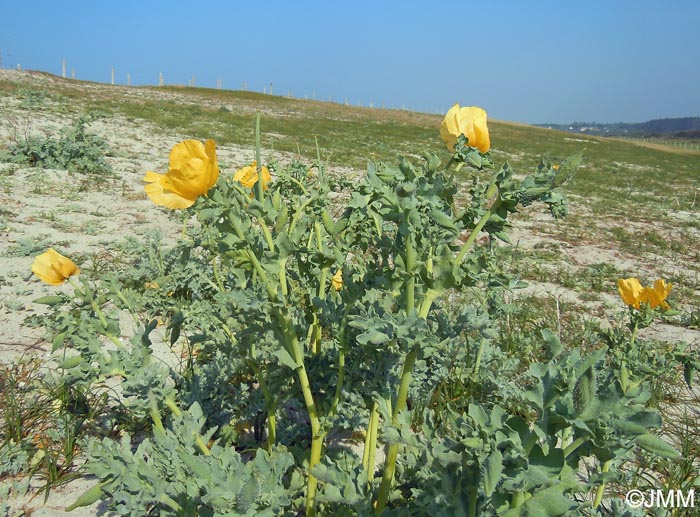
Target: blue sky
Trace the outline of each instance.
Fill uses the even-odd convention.
[[[3,67],[43,70],[60,75],[63,58],[79,79],[109,82],[113,65],[118,83],[125,84],[128,72],[133,84],[157,84],[160,71],[168,84],[187,84],[194,75],[198,86],[215,87],[219,78],[227,89],[267,90],[272,82],[273,93],[369,105],[444,112],[454,103],[484,106],[491,118],[530,123],[587,121],[610,122],[633,122],[666,117],[700,116],[700,3],[695,0],[481,1],[369,1],[345,2],[292,0],[183,2],[175,1],[0,1],[0,51]]]

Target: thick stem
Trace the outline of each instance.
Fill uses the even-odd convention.
[[[596,510],[601,503],[604,494],[605,484],[604,482],[598,486],[595,497],[593,505],[593,509]],[[604,473],[608,472],[612,463],[612,460],[609,460],[603,463],[601,471]]]
[[[476,517],[477,513],[478,491],[478,487],[472,487],[469,491],[469,502],[468,517]]]
[[[217,263],[217,257],[213,257],[212,260],[212,267],[215,280],[216,283],[219,289],[222,294],[225,290],[223,284],[220,277],[219,269]]]
[[[479,221],[461,248],[456,260],[457,264],[461,263],[462,259],[478,236],[479,234],[494,212],[498,205],[498,200],[496,200]],[[498,187],[495,183],[491,184],[486,193],[486,198],[489,199],[496,195],[498,191]]]
[[[635,321],[631,333],[630,342],[630,346],[633,346],[635,343],[638,331],[638,321]]]
[[[517,492],[512,496],[510,508],[517,508],[521,506],[525,501],[525,493],[523,492]]]
[[[258,222],[259,223],[268,248],[271,252],[275,252],[275,247],[271,232],[268,227],[263,218],[257,218]]]
[[[311,349],[314,354],[315,355],[319,354],[321,349],[320,347],[321,343],[322,331],[319,321],[316,309],[314,307],[313,312],[313,319],[311,337]],[[329,267],[323,267],[321,273],[317,294],[319,299],[324,300],[326,296],[326,286]],[[321,231],[321,225],[317,220],[314,226],[317,243],[317,249],[321,252],[323,252],[323,243]]]
[[[567,457],[587,441],[587,439],[580,437],[574,440],[571,444],[564,448],[563,452],[565,457]]]
[[[255,137],[255,148],[256,166],[257,180],[254,186],[254,191],[255,197],[259,202],[263,202],[263,194],[261,154],[260,150],[261,146],[260,141],[260,125],[261,115],[258,111],[256,118]]]
[[[375,462],[378,432],[379,410],[378,402],[374,401],[371,409],[364,451],[363,452],[363,466],[366,470],[368,487],[371,487],[374,476],[375,468]]]
[[[292,322],[282,314],[278,312],[278,321],[282,330],[286,345],[296,364],[296,371],[311,424],[312,438],[307,478],[306,515],[311,516],[315,515],[315,505],[317,485],[317,480],[312,473],[313,468],[320,462],[324,435],[321,430],[318,408],[314,399],[304,362],[303,350],[294,330]]]
[[[251,362],[251,366],[257,378],[260,387],[266,402],[266,406],[268,425],[267,449],[269,452],[276,441],[276,406],[274,398],[271,393],[266,382],[263,372],[257,364],[257,357],[255,343],[251,343],[249,353]]]
[[[280,266],[279,280],[283,298],[284,296],[285,300],[288,294],[288,289],[286,275],[286,267],[287,257],[279,260]]]
[[[437,290],[432,289],[428,289],[425,293],[419,309],[419,317],[426,319],[432,304],[439,294]]]
[[[415,309],[415,277],[416,257],[415,242],[414,244],[412,234],[408,234],[406,238],[406,242],[405,265],[407,273],[410,275],[405,285],[406,307],[406,312],[409,313]]]
[[[379,514],[385,509],[393,480],[395,470],[398,451],[398,444],[390,444],[388,450],[382,480],[377,498],[376,513]],[[413,349],[407,355],[404,362],[399,389],[395,406],[392,412],[392,418],[395,419],[399,413],[405,409],[412,372],[418,353],[418,349]]]

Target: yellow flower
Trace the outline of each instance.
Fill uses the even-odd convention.
[[[156,282],[149,282],[151,281],[147,282],[143,285],[148,289],[157,289],[159,288],[159,284]]]
[[[639,309],[640,305],[643,288],[637,278],[631,277],[631,278],[618,280],[618,290],[624,303],[635,308]]]
[[[340,291],[342,289],[343,285],[342,270],[338,269],[334,276],[333,276],[331,281],[333,287],[336,291]]]
[[[162,174],[148,171],[144,179],[146,193],[155,204],[172,209],[180,209],[190,207],[200,195],[205,195],[218,179],[219,171],[215,150],[215,141],[207,140],[205,144],[198,140],[186,140],[175,145],[170,153],[169,168],[168,173]]]
[[[80,270],[74,262],[58,253],[53,248],[49,248],[46,252],[37,256],[34,261],[31,269],[33,273],[39,277],[42,281],[51,285],[60,285],[72,275],[80,274]]]
[[[560,165],[558,164],[554,164],[553,166],[552,164],[552,169],[556,171],[558,171],[560,169]]]
[[[233,180],[239,182],[244,186],[252,189],[258,180],[257,167],[257,162],[253,161],[251,165],[242,168],[236,171],[233,177]],[[263,166],[261,169],[262,173],[262,185],[264,190],[268,189],[268,183],[270,183],[272,179],[271,175],[267,167]]]
[[[455,145],[460,134],[464,134],[468,139],[468,145],[477,148],[482,152],[487,152],[490,147],[490,140],[489,133],[486,121],[488,116],[483,109],[478,107],[466,107],[460,108],[459,104],[455,104],[447,113],[441,125],[440,134],[447,147],[450,151],[454,151]]]
[[[669,308],[669,304],[665,301],[672,288],[672,284],[666,284],[665,280],[659,279],[655,281],[653,287],[642,286],[637,278],[618,279],[618,289],[621,297],[624,303],[637,309],[640,308],[641,303],[647,303],[653,309],[658,307]]]
[[[642,296],[642,301],[648,302],[652,309],[660,306],[665,309],[669,308],[669,304],[665,301],[672,288],[672,284],[667,284],[663,279],[657,279],[654,283],[653,287],[645,287]]]

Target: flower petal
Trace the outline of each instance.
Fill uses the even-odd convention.
[[[490,137],[486,121],[487,117],[485,110],[481,108],[473,106],[469,107],[460,107],[459,104],[454,104],[448,111],[441,125],[440,131],[440,135],[450,151],[453,151],[459,135],[463,134],[467,137],[469,146],[476,147],[482,152],[487,152],[490,147]]]
[[[144,181],[149,182],[144,187],[145,192],[153,202],[157,205],[172,209],[180,209],[187,208],[194,203],[194,199],[185,198],[173,191],[165,189],[162,183],[164,179],[165,175],[152,172],[147,172]]]
[[[475,143],[469,145],[473,145],[479,149],[483,153],[487,152],[490,148],[490,138],[487,123],[487,114],[482,108],[476,107],[470,107],[472,118],[473,127],[475,135]]]
[[[660,306],[666,309],[670,308],[669,307],[668,303],[665,301],[673,286],[672,284],[667,284],[663,279],[659,279],[654,282],[653,288],[648,288],[648,297],[651,308],[655,308]]]
[[[37,256],[32,265],[32,272],[36,275],[43,281],[51,285],[59,285],[72,275],[79,274],[80,270],[74,262],[58,253],[53,248],[49,248],[46,252]]]
[[[214,140],[207,140],[205,144],[197,140],[190,139],[177,144],[171,149],[169,171],[163,175],[148,171],[144,179],[147,183],[145,190],[154,203],[173,209],[186,208],[192,205],[199,196],[207,193],[214,185],[218,179],[219,171],[218,164],[216,159],[215,144]]]
[[[251,165],[240,168],[234,173],[233,180],[238,182],[247,188],[253,188],[258,179],[257,168],[257,162],[254,160]],[[268,189],[268,185],[272,180],[272,178],[268,168],[264,166],[261,167],[262,177],[262,185],[264,190]]]
[[[643,292],[643,289],[638,279],[632,276],[631,278],[618,280],[618,291],[624,303],[638,309],[640,306],[641,296]]]

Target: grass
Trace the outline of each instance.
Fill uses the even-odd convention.
[[[530,233],[555,246],[550,248],[513,253],[514,269],[533,281],[552,281],[594,300],[596,293],[615,293],[614,277],[618,275],[665,274],[679,276],[700,266],[700,189],[697,184],[698,153],[638,141],[587,136],[499,121],[489,121],[495,164],[509,160],[517,172],[526,172],[537,164],[542,155],[558,159],[586,148],[582,168],[563,190],[572,201],[570,217],[556,223],[544,215],[534,219],[530,213],[522,223]],[[273,96],[255,92],[169,86],[128,88],[67,80],[37,72],[53,81],[48,90],[0,79],[0,95],[17,98],[23,108],[62,111],[69,107],[77,112],[98,112],[108,116],[120,116],[137,123],[144,120],[163,130],[197,138],[215,138],[218,145],[232,144],[250,148],[254,138],[254,118],[257,111],[263,112],[263,145],[269,149],[297,154],[308,160],[315,160],[317,140],[324,160],[336,165],[364,170],[364,155],[379,161],[395,162],[397,157],[422,150],[434,151],[445,161],[449,156],[437,133],[442,116],[397,110],[354,107],[341,104]],[[638,271],[592,264],[571,264],[570,256],[555,248],[560,245],[571,247],[588,246],[617,251],[623,257],[638,263]],[[689,306],[700,305],[698,292],[682,278],[676,290],[683,293]],[[37,183],[36,194],[43,190]]]
[[[563,297],[514,294],[503,327],[503,348],[534,358],[541,343],[524,339],[548,327],[557,333],[565,345],[594,345],[589,339],[599,332],[606,315],[601,306],[604,295],[615,295],[618,277],[639,276],[647,283],[660,276],[674,283],[670,303],[682,313],[671,322],[691,330],[700,327],[700,197],[698,182],[699,153],[647,143],[578,135],[498,121],[489,121],[495,164],[509,160],[518,172],[526,172],[538,163],[541,154],[558,159],[586,148],[582,169],[564,189],[571,202],[571,215],[557,223],[535,211],[520,222],[529,234],[542,239],[530,245],[496,249],[506,257],[510,271],[533,283],[554,283],[576,294],[579,304]],[[334,165],[363,170],[366,165],[359,156],[395,163],[396,157],[422,149],[436,152],[445,162],[449,157],[438,135],[441,116],[392,110],[349,107],[338,104],[285,98],[250,92],[177,87],[124,88],[102,85],[87,92],[81,89],[84,83],[54,78],[50,92],[28,89],[8,80],[0,80],[0,96],[18,98],[23,109],[87,112],[98,111],[109,117],[120,116],[137,124],[145,121],[163,130],[194,138],[215,138],[218,145],[232,144],[252,148],[255,111],[263,112],[263,145],[269,149],[297,154],[314,161],[317,139],[324,159]],[[673,419],[666,430],[692,460],[655,466],[669,480],[697,482],[698,433],[691,416]],[[19,240],[8,250],[11,257],[29,256],[45,248],[44,235],[36,239]],[[578,260],[577,250],[584,247],[611,250],[626,262]],[[0,171],[2,182],[11,181],[15,166]],[[98,223],[85,223],[83,233],[99,233]],[[38,194],[50,187],[37,179],[33,192]],[[0,209],[0,216],[12,221],[15,215],[8,209]],[[54,211],[41,216],[62,223]],[[66,214],[77,208],[65,205]],[[15,425],[14,433],[25,434]],[[13,375],[25,374],[18,369]]]
[[[163,130],[201,139],[214,137],[219,145],[233,144],[251,148],[255,113],[263,112],[263,144],[266,148],[300,155],[308,160],[315,160],[317,139],[324,159],[332,164],[357,169],[365,169],[364,156],[380,161],[396,162],[397,157],[423,150],[436,152],[444,161],[449,158],[437,132],[442,116],[396,110],[353,107],[335,103],[295,99],[252,92],[169,86],[129,88],[66,80],[40,73],[34,74],[51,78],[52,84],[48,90],[0,79],[0,95],[16,98],[24,109],[63,110],[68,106],[77,112],[97,112],[110,116],[121,116],[135,122],[146,121]],[[570,217],[555,223],[545,217],[524,221],[528,230],[550,242],[576,246],[585,245],[614,250],[639,263],[639,269],[663,272],[671,264],[682,265],[691,270],[700,263],[700,189],[697,184],[698,153],[643,142],[573,134],[500,121],[489,121],[495,164],[509,160],[517,172],[525,172],[537,164],[542,154],[557,160],[585,148],[583,167],[565,187],[565,192],[572,200]],[[525,260],[520,269],[529,268],[529,278],[542,281],[552,268],[559,268],[557,281],[566,286],[597,291],[614,289],[613,285],[592,278],[596,273],[583,267],[560,268],[567,260],[566,255],[539,251],[528,256],[515,256]],[[687,303],[699,305],[700,297],[694,292]],[[622,274],[619,269],[598,274]],[[43,188],[38,184],[35,189],[38,194]],[[95,86],[86,91],[83,84]]]

